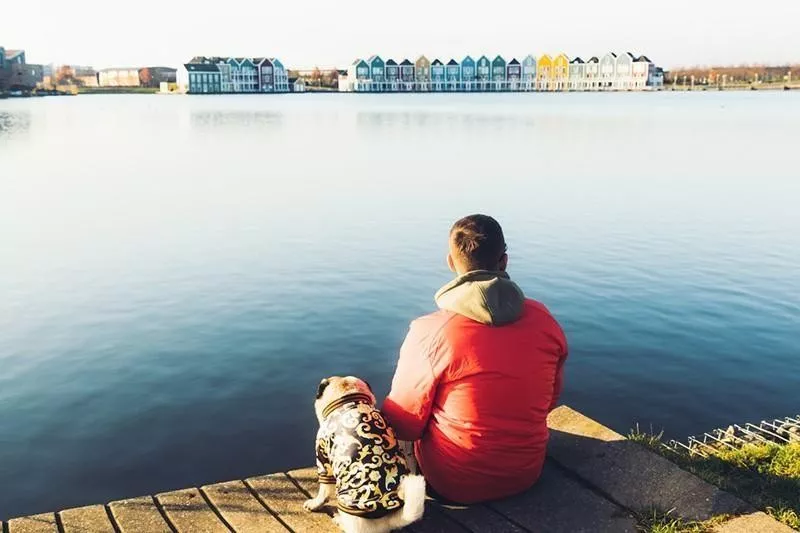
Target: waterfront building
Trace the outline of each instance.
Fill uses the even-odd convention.
[[[499,91],[505,90],[506,86],[506,61],[499,54],[492,62],[491,74],[492,84],[492,90]]]
[[[392,59],[388,59],[385,64],[385,70],[386,82],[387,90],[395,92],[399,90],[400,87],[399,82],[399,65]]]
[[[520,84],[521,80],[521,65],[516,58],[513,58],[508,64],[506,68],[506,77],[508,90],[513,91],[519,91],[521,88]]]
[[[537,78],[537,91],[547,91],[551,90],[553,71],[553,60],[550,55],[545,54],[538,59],[536,72]]]
[[[615,81],[614,86],[615,90],[627,91],[632,89],[633,81],[633,69],[634,57],[629,51],[621,54],[617,57],[616,64]]]
[[[487,56],[483,55],[478,60],[476,64],[476,75],[477,89],[481,91],[489,90],[491,81],[491,63]]]
[[[649,68],[649,72],[647,86],[652,89],[660,90],[664,84],[664,71],[661,67],[656,67],[654,64],[650,63]]]
[[[383,92],[385,89],[385,62],[378,56],[373,54],[367,61],[370,67],[370,77],[371,91],[376,92]]]
[[[527,91],[531,91],[536,90],[536,83],[537,61],[536,57],[529,53],[524,59],[522,63],[522,90]]]
[[[158,66],[153,66],[149,67],[144,67],[139,69],[139,77],[141,86],[152,88],[159,88],[161,83],[174,84],[176,81],[176,75],[177,71],[175,68]],[[78,72],[76,69],[76,79],[78,76]]]
[[[305,82],[303,78],[289,78],[289,83],[291,91],[297,93],[301,93],[305,92]]]
[[[288,72],[284,65],[278,58],[272,57],[268,58],[273,70],[274,87],[272,92],[281,93],[285,93],[290,91],[288,79]],[[266,90],[263,92],[271,92]]]
[[[449,91],[457,91],[461,90],[461,68],[459,64],[455,59],[452,59],[447,63],[445,72],[446,80],[446,89]]]
[[[184,71],[179,71],[178,80],[179,87],[185,87],[186,92],[190,94],[213,94],[222,92],[220,71],[217,64],[208,62],[204,63],[188,63],[184,65]]]
[[[401,90],[406,92],[413,91],[415,83],[415,68],[413,63],[409,59],[404,59],[400,65],[400,72]]]
[[[580,91],[585,90],[585,81],[586,77],[585,72],[585,62],[579,57],[575,57],[569,64],[569,76],[568,91]]]
[[[345,78],[339,78],[339,86],[340,90],[349,91],[364,91],[369,90],[370,69],[368,63],[362,59],[357,59],[349,67]]]
[[[600,77],[599,62],[599,58],[595,56],[589,59],[584,66],[585,77],[584,90],[595,91],[599,89]]]
[[[430,60],[423,55],[415,61],[416,87],[417,91],[425,92],[430,90],[431,73],[430,75],[431,65]]]
[[[122,67],[120,68],[110,68],[99,70],[98,83],[100,87],[140,87],[139,67]]]
[[[616,77],[616,72],[617,54],[610,52],[600,59],[600,74],[599,89],[605,91],[613,90],[615,85]]]
[[[468,55],[462,60],[460,65],[461,71],[461,78],[462,90],[467,91],[471,91],[475,90],[476,80],[476,64],[474,59]]]
[[[564,91],[568,89],[569,73],[569,59],[567,55],[562,53],[554,58],[553,63],[552,85],[551,90],[556,91]]]
[[[644,90],[648,85],[649,78],[652,62],[645,55],[641,55],[635,59],[632,66],[632,90]]]
[[[255,69],[255,91],[264,92],[275,92],[275,70],[272,61],[268,58],[264,57],[262,58],[254,58],[253,62]]]
[[[430,79],[431,91],[440,92],[445,90],[445,66],[439,59],[435,59],[431,64],[430,71]]]

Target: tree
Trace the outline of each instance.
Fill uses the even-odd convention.
[[[318,86],[322,85],[321,84],[321,80],[322,76],[320,69],[317,67],[315,67],[312,72],[311,76],[312,82]]]
[[[144,87],[150,87],[153,81],[153,77],[151,72],[149,68],[144,68],[139,71],[140,84]]]

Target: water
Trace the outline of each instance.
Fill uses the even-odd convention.
[[[411,318],[433,309],[432,294],[450,278],[444,260],[448,225],[459,216],[478,211],[493,214],[505,225],[513,275],[529,295],[546,303],[565,327],[571,348],[564,401],[624,433],[636,422],[677,437],[733,423],[800,412],[798,362],[800,331],[800,162],[797,158],[800,93],[665,93],[657,94],[310,95],[219,97],[107,96],[0,101],[0,491],[0,519],[311,465],[315,424],[311,406],[317,380],[334,372],[364,375],[381,394],[388,389],[398,348]]]

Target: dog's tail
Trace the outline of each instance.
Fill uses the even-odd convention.
[[[399,487],[398,494],[404,501],[404,505],[401,511],[401,516],[404,526],[415,522],[421,519],[424,513],[426,494],[426,484],[423,476],[417,475],[407,475],[402,480]]]

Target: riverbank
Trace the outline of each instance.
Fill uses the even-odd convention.
[[[666,515],[674,522],[704,523],[717,533],[765,532],[784,533],[791,530],[738,498],[704,481],[657,454],[563,405],[551,413],[549,420],[551,435],[548,457],[542,476],[534,488],[515,497],[487,504],[467,507],[443,505],[429,500],[424,520],[408,528],[411,533],[508,531],[597,532],[678,531],[653,527]],[[301,505],[316,489],[316,471],[312,468],[296,470],[163,493],[63,511],[13,519],[5,525],[7,533],[88,531],[95,532],[220,532],[337,531],[329,509],[327,513],[308,513]]]

